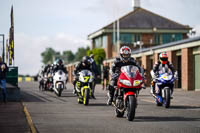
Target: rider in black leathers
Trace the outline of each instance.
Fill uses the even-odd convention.
[[[48,76],[49,70],[51,65],[49,64],[47,64],[44,68],[42,72],[42,74],[43,78],[46,73]]]
[[[92,96],[90,96],[94,99],[96,99],[94,95],[95,88],[96,84],[97,78],[100,77],[100,74],[97,67],[96,61],[94,59],[94,55],[92,54],[91,53],[89,61],[91,65],[93,74],[94,78],[95,76],[93,83],[92,92]]]
[[[87,56],[85,56],[81,59],[83,60],[79,62],[75,68],[74,73],[73,73],[75,78],[74,79],[73,83],[74,87],[74,94],[76,94],[76,90],[75,86],[77,81],[78,81],[79,77],[78,73],[82,70],[88,70],[92,72],[92,68],[90,63],[89,60],[90,58]]]
[[[56,64],[53,69],[53,73],[54,73],[59,70],[61,70],[65,73],[67,74],[68,73],[66,67],[64,65],[62,60],[60,59],[59,58]]]
[[[159,61],[153,66],[153,70],[151,74],[152,77],[157,77],[159,75],[159,71],[163,68],[166,68],[167,70],[170,69],[172,73],[172,74],[176,76],[177,73],[176,72],[174,68],[173,64],[168,61],[168,57],[166,52],[162,52],[164,53],[160,53],[159,57]],[[155,82],[153,78],[151,92],[153,94],[155,94]]]
[[[125,46],[123,46],[120,50],[120,58],[116,58],[112,65],[111,72],[111,79],[110,83],[108,87],[109,93],[109,98],[107,104],[110,105],[111,105],[113,100],[114,94],[114,90],[115,92],[114,86],[116,86],[117,80],[120,75],[120,70],[122,66],[133,65],[138,67],[141,73],[141,68],[136,62],[134,58],[130,57],[131,55],[131,49],[129,47]]]

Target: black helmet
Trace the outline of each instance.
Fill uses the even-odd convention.
[[[89,63],[89,57],[88,56],[84,56],[82,59],[82,63],[85,63],[87,66]]]
[[[94,54],[90,54],[90,58],[94,58]]]
[[[63,63],[62,59],[58,59],[57,64],[58,65],[63,65]]]

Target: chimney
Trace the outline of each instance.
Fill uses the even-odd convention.
[[[133,11],[134,10],[136,10],[134,9],[140,8],[140,0],[132,0]]]

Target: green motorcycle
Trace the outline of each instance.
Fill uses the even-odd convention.
[[[89,103],[89,98],[90,98],[92,94],[91,85],[94,79],[93,78],[92,72],[88,70],[83,70],[79,72],[79,79],[76,83],[76,90],[78,98],[78,103],[82,104],[83,103],[84,105],[88,105]]]

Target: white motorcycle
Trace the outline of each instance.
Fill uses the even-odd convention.
[[[66,89],[66,84],[68,76],[68,74],[66,74],[61,70],[57,70],[59,71],[56,71],[53,77],[53,89],[56,94],[60,97],[63,90]]]

